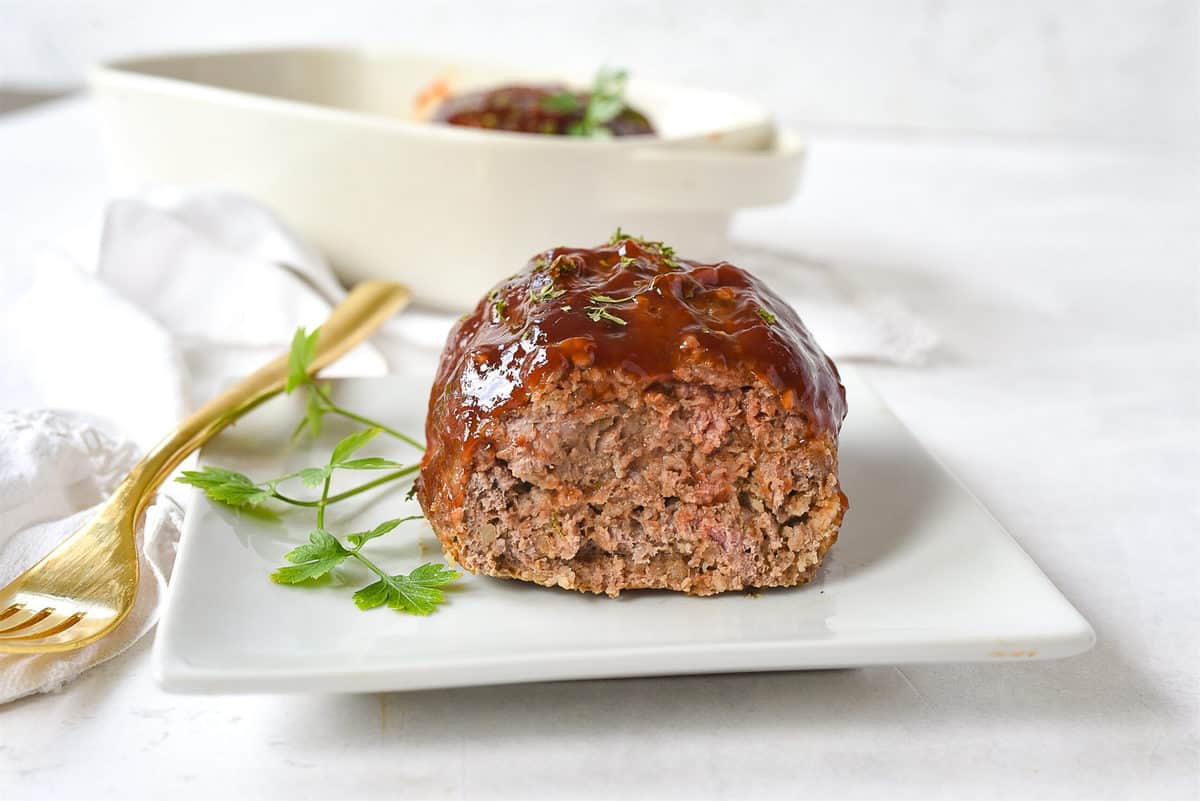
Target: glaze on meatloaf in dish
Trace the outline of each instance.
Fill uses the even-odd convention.
[[[798,585],[811,578],[836,536],[847,503],[837,477],[837,440],[846,401],[837,371],[790,307],[750,273],[728,263],[702,264],[676,257],[670,247],[617,232],[609,243],[595,249],[555,248],[540,254],[484,298],[451,331],[432,390],[426,427],[427,446],[417,487],[418,499],[447,553],[468,571],[614,596],[627,589],[662,588],[705,596],[730,590]]]

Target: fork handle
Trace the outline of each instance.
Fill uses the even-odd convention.
[[[283,354],[217,395],[180,423],[176,430],[161,441],[133,468],[115,494],[120,496],[136,498],[134,520],[138,519],[155,491],[185,458],[235,420],[283,390],[289,373],[288,354]],[[333,311],[321,327],[315,354],[309,369],[310,376],[333,362],[365,339],[389,318],[408,303],[409,291],[401,284],[385,281],[367,281],[357,285]]]

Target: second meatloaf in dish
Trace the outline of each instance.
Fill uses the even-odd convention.
[[[416,493],[447,553],[468,571],[611,595],[626,589],[662,588],[704,595],[739,589],[796,585],[809,579],[836,537],[846,504],[837,476],[837,435],[846,409],[837,371],[790,307],[749,273],[728,263],[702,264],[677,258],[669,247],[618,233],[608,244],[594,249],[555,248],[540,255],[490,293],[451,332],[432,391],[426,427],[427,446]]]

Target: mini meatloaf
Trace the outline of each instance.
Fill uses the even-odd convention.
[[[561,85],[537,86],[519,86],[515,85],[457,95],[445,100],[434,114],[434,121],[465,127],[551,135],[593,135],[603,132],[615,137],[654,134],[654,128],[643,113],[619,100],[620,106],[611,110],[613,115],[593,126],[601,130],[588,130],[585,121],[586,111],[592,98],[592,92],[574,92]]]
[[[663,588],[701,596],[742,589],[797,585],[810,579],[835,539],[847,504],[837,477],[837,437],[845,412],[845,396],[836,370],[791,307],[749,273],[729,263],[703,264],[676,257],[669,246],[618,233],[598,249],[555,248],[539,255],[488,294],[450,333],[432,390],[417,497],[447,553],[468,571],[614,596],[627,589]]]

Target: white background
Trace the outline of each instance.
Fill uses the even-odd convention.
[[[101,4],[0,0],[0,82],[12,86],[75,84],[94,57],[177,45],[339,39],[583,62],[612,61],[650,75],[748,91],[815,135],[802,195],[786,207],[746,214],[735,228],[738,238],[796,250],[832,266],[864,290],[898,294],[940,333],[945,344],[926,368],[867,367],[867,375],[906,424],[983,501],[1097,629],[1099,645],[1089,654],[1061,662],[979,666],[918,666],[830,672],[572,683],[395,695],[190,698],[161,694],[148,674],[148,642],[57,694],[0,707],[0,798],[422,797],[937,798],[1196,798],[1198,794],[1198,544],[1200,172],[1197,166],[1197,11],[1191,2],[742,3],[719,2],[470,4],[209,2],[186,6],[123,0]],[[0,117],[0,270],[28,245],[54,245],[57,231],[95,223],[106,195],[92,107],[85,99]]]
[[[156,0],[0,0],[0,85],[78,85],[88,65],[96,60],[141,51],[254,43],[343,41],[590,65],[601,62],[623,65],[645,76],[727,88],[758,96],[790,123],[868,126],[913,131],[949,131],[1180,144],[1200,132],[1200,95],[1197,56],[1200,22],[1195,0],[853,0],[809,2],[778,0],[521,0],[517,2],[368,0],[305,2],[301,0],[209,0],[185,3]]]

